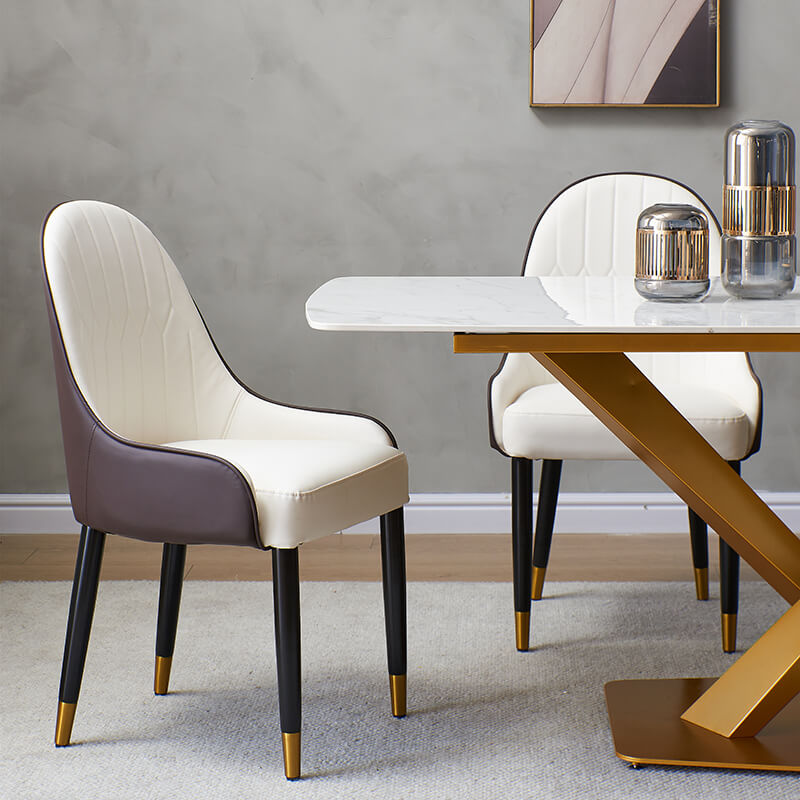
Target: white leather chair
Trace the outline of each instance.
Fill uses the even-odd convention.
[[[82,529],[68,619],[55,740],[57,745],[69,744],[95,602],[105,533],[164,543],[156,645],[155,694],[167,694],[187,544],[227,544],[272,550],[274,606],[280,715],[286,778],[300,775],[300,642],[298,545],[380,515],[385,609],[392,714],[405,716],[406,634],[405,567],[402,506],[408,501],[407,461],[386,426],[362,415],[290,406],[264,399],[240,383],[222,359],[173,262],[152,233],[139,220],[120,208],[95,201],[76,201],[57,206],[47,218],[42,235],[42,253],[71,502]]]
[[[495,449],[512,459],[512,488],[516,629],[518,650],[528,650],[530,599],[540,599],[549,555],[563,460],[635,460],[635,456],[597,419],[528,354],[508,354],[489,381],[490,442]],[[698,195],[675,181],[653,175],[622,173],[588,177],[568,186],[551,201],[534,225],[523,264],[523,275],[624,275],[633,280],[635,268],[635,234],[637,217],[643,209],[657,202],[690,203],[708,214],[710,241],[710,273],[720,274],[720,227],[714,215]],[[746,353],[664,354],[633,354],[629,356],[733,468],[760,448],[761,388]],[[722,633],[724,651],[735,651],[739,556],[720,538]],[[690,529],[697,599],[708,598],[707,525],[689,508]],[[535,538],[532,548],[532,460],[542,461]]]

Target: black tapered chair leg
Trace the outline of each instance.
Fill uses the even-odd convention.
[[[558,497],[561,473],[563,461],[547,459],[542,461],[538,496],[536,524],[533,547],[533,563],[531,593],[531,599],[535,601],[541,599],[551,547]]]
[[[82,530],[76,561],[76,566],[69,612],[60,686],[55,738],[56,747],[69,745],[81,683],[96,600],[99,577],[106,534],[84,526]]]
[[[740,558],[737,552],[720,537],[719,544],[720,568],[720,588],[722,643],[723,652],[732,653],[736,651],[739,590]],[[730,461],[730,465],[737,473],[741,475],[741,461]]]
[[[514,457],[512,461],[512,548],[516,646],[518,651],[527,651],[529,647],[532,559],[532,460]]]
[[[740,560],[738,553],[720,537],[719,542],[720,574],[720,588],[722,639],[723,651],[727,653],[735,652],[736,646],[738,611],[738,599]]]
[[[164,543],[163,550],[159,598],[155,655],[154,690],[155,695],[164,695],[168,693],[169,680],[174,649],[187,551],[187,545]]]
[[[689,525],[696,594],[697,600],[708,600],[709,594],[708,559],[708,539],[707,526],[700,516],[690,508],[688,508]]]
[[[272,553],[273,575],[273,586],[279,703],[285,775],[290,781],[300,777],[301,689],[300,614],[298,548],[286,549],[273,548]]]
[[[402,717],[406,716],[407,641],[406,582],[406,561],[405,556],[403,507],[384,514],[380,518],[382,575],[391,708],[393,717]]]
[[[60,682],[60,686],[63,686],[66,679],[66,674],[68,661],[67,654],[70,648],[72,629],[73,624],[82,564],[88,530],[87,525],[82,525],[81,530],[77,553],[69,607],[67,620],[64,649],[64,656],[62,660],[62,668]]]

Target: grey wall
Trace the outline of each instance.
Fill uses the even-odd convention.
[[[346,274],[516,274],[532,223],[545,202],[566,183],[593,172],[630,169],[665,173],[690,184],[720,211],[722,134],[736,120],[752,116],[782,119],[799,131],[800,5],[794,0],[723,3],[722,108],[705,110],[635,109],[528,109],[529,8],[526,0],[438,0],[431,2],[348,0],[38,0],[5,4],[0,35],[0,249],[2,279],[0,492],[61,492],[66,487],[38,260],[38,228],[50,206],[67,199],[92,197],[123,205],[149,224],[172,254],[233,368],[256,389],[280,400],[364,410],[384,418],[410,456],[414,491],[498,491],[508,486],[508,463],[488,447],[484,387],[496,358],[452,355],[449,336],[336,334],[310,331],[304,320],[303,301],[324,280]],[[760,489],[797,490],[800,485],[800,429],[796,397],[800,358],[776,355],[755,358],[766,391],[765,449],[745,467],[745,476]],[[601,469],[574,464],[564,471],[566,490],[658,489],[661,485],[637,464],[618,464]]]

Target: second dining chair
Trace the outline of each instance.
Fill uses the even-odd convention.
[[[632,452],[528,354],[508,354],[488,383],[490,444],[512,460],[512,525],[516,645],[518,650],[528,650],[531,600],[541,599],[550,550],[563,460],[637,460]],[[705,211],[709,221],[709,260],[711,276],[720,274],[720,227],[713,213],[696,193],[674,180],[636,172],[590,176],[567,187],[550,202],[533,227],[522,267],[525,276],[566,275],[627,276],[633,283],[635,259],[635,233],[638,213],[654,203],[688,203]],[[759,449],[762,411],[761,387],[746,353],[635,353],[629,357],[737,472],[741,462]],[[738,604],[739,556],[720,538],[720,550],[722,647],[725,652],[735,651]],[[708,599],[708,553],[706,524],[689,508],[689,523],[697,599]],[[541,460],[541,468],[534,540],[532,505],[532,462]]]
[[[264,399],[242,384],[223,361],[174,263],[149,229],[131,214],[110,204],[77,200],[57,206],[44,223],[42,256],[70,496],[75,517],[82,527],[68,616],[55,737],[56,746],[69,745],[92,621],[106,533],[164,544],[155,652],[154,694],[167,694],[173,655],[187,544],[238,545],[272,552],[277,678],[285,776],[291,780],[300,776],[301,683],[298,546],[380,515],[382,569],[391,710],[397,718],[406,714],[406,605],[403,506],[408,500],[408,463],[386,426],[363,415],[291,406]]]

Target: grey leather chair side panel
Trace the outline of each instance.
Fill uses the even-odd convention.
[[[760,379],[753,368],[751,354],[747,353],[746,355],[748,367],[757,386],[759,401],[759,413],[757,426],[754,435],[753,443],[745,458],[749,458],[752,455],[760,451],[762,440],[763,418],[764,414],[763,409],[764,404],[763,399],[763,387]]]
[[[43,260],[44,275],[68,482],[73,512],[77,521],[97,530],[142,540],[183,544],[225,544],[263,548],[258,535],[258,521],[254,498],[247,480],[232,464],[220,458],[130,442],[117,437],[101,424],[89,408],[74,379],[65,350]]]
[[[55,320],[48,288],[48,312],[63,444],[71,506],[76,520],[82,524],[87,524],[86,498],[87,492],[86,478],[90,444],[97,424],[88,409],[82,412],[75,407],[78,402],[76,396],[77,388],[65,369],[65,354]]]
[[[495,380],[502,370],[509,354],[503,354],[499,364],[494,373],[490,376],[487,386],[487,399],[488,421],[489,441],[490,447],[498,452],[502,455],[508,457],[499,444],[495,436],[492,403],[492,387]]]

